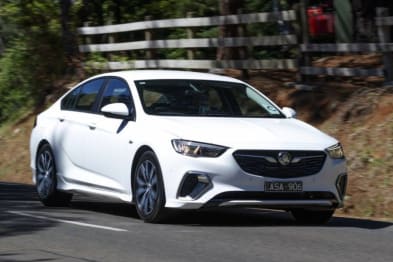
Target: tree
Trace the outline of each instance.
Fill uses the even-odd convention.
[[[72,0],[60,0],[61,17],[60,18],[62,40],[64,48],[64,51],[67,59],[71,59],[76,53],[76,44],[74,36],[70,29],[70,11],[72,3]]]
[[[224,15],[237,14],[239,9],[244,7],[244,0],[219,0],[219,9],[220,15]],[[232,59],[239,57],[238,52],[239,49],[220,47],[217,50],[217,60]],[[219,38],[234,37],[238,36],[238,29],[237,25],[223,25],[219,27]]]
[[[22,1],[3,0],[1,4],[0,13],[0,17],[3,22],[3,27],[9,29],[2,34],[4,41],[5,48],[0,60],[0,123],[27,106],[31,105],[35,103],[41,104],[48,93],[50,93],[53,86],[53,82],[58,76],[64,72],[64,53],[62,48],[61,33],[61,28],[59,19],[60,15],[60,9],[58,1],[40,1],[36,0]]]

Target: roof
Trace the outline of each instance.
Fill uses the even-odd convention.
[[[173,70],[130,70],[128,71],[121,71],[102,74],[94,77],[103,76],[117,76],[128,80],[129,81],[141,80],[156,79],[192,79],[209,80],[222,81],[241,82],[240,80],[230,77],[219,75],[207,73],[203,73],[187,71]]]

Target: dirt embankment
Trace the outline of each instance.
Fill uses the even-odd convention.
[[[393,218],[393,87],[380,88],[375,86],[374,79],[369,80],[354,79],[339,81],[335,79],[319,79],[322,85],[312,91],[298,90],[292,87],[286,87],[284,83],[294,81],[296,73],[285,71],[251,72],[250,83],[261,90],[281,106],[290,106],[297,110],[299,118],[321,129],[340,140],[343,144],[348,162],[349,184],[345,208],[338,212],[350,215],[364,217]],[[28,142],[30,133],[34,120],[34,114],[31,114],[13,125],[4,127],[0,131],[0,181],[31,183],[29,164]],[[228,71],[229,74],[236,77],[240,74],[235,71]],[[53,101],[58,95],[54,95],[49,99]]]
[[[393,87],[382,87],[375,85],[376,78],[360,79],[345,79],[341,81],[330,79],[325,85],[320,81],[319,87],[311,91],[299,90],[292,88],[285,88],[283,82],[294,80],[294,75],[287,72],[263,72],[251,78],[250,83],[259,88],[281,106],[290,106],[297,110],[299,119],[303,120],[321,129],[341,141],[344,147],[348,163],[349,183],[345,208],[339,211],[343,214],[365,217],[393,218]]]

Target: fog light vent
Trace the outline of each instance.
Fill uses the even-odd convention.
[[[212,184],[210,178],[205,174],[198,173],[192,172],[188,172],[184,177],[180,187],[178,196],[181,197],[185,197],[189,196],[193,199],[197,199],[198,198],[206,192],[212,187]]]
[[[344,174],[340,174],[337,179],[336,183],[336,187],[340,196],[340,199],[343,200],[346,193],[347,183],[347,175],[345,172]]]

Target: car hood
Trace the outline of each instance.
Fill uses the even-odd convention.
[[[175,138],[215,144],[238,149],[284,149],[293,150],[297,149],[316,150],[322,150],[338,142],[338,141],[315,128],[299,120],[293,119],[249,118],[231,118],[209,117],[177,117],[155,116],[150,119],[152,125],[156,131],[164,131],[170,133]]]

